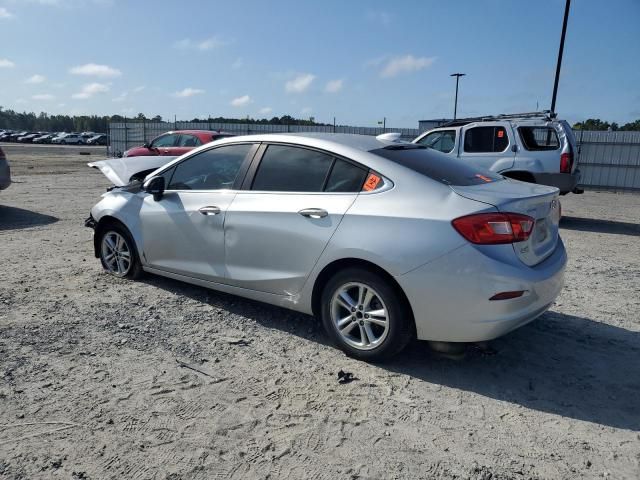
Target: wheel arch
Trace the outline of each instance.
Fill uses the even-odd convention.
[[[120,226],[126,230],[134,243],[136,250],[138,249],[135,239],[130,230],[123,222],[114,216],[108,215],[103,215],[97,223],[95,229],[93,240],[94,246],[94,254],[97,259],[100,255],[100,238],[103,231],[110,226],[115,225]]]
[[[343,258],[332,262],[326,265],[317,276],[314,283],[312,292],[311,305],[312,312],[314,316],[319,317],[321,310],[321,299],[324,288],[334,274],[343,269],[351,267],[356,267],[365,269],[376,273],[386,279],[398,293],[405,303],[408,310],[410,312],[412,325],[415,327],[415,319],[411,305],[401,286],[389,272],[372,262],[357,258]]]

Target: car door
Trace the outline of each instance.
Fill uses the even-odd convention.
[[[516,153],[512,147],[516,145],[513,130],[498,122],[484,122],[480,123],[474,123],[464,126],[461,131],[461,139],[458,146],[458,154],[461,159],[470,163],[481,169],[497,172],[508,170],[513,166]]]
[[[148,266],[165,271],[215,282],[222,282],[226,276],[224,260],[224,223],[228,208],[236,194],[237,182],[241,182],[255,147],[251,143],[222,146],[204,151],[189,157],[160,174],[165,178],[166,189],[161,199],[155,200],[153,195],[142,193],[143,199],[140,214],[144,261]]]
[[[356,198],[367,175],[367,170],[344,159],[338,159],[328,153],[290,145],[272,144],[261,148],[263,152],[254,174],[249,176],[250,186],[238,192],[227,212],[225,227],[225,255],[229,283],[249,289],[281,295],[291,295],[300,291],[305,281],[345,214]]]
[[[149,150],[157,155],[170,156],[175,156],[172,152],[172,150],[176,145],[180,136],[179,134],[171,133],[167,133],[169,134],[162,135],[153,140],[150,146]]]

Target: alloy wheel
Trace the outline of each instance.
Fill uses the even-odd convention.
[[[108,231],[103,237],[101,245],[101,253],[104,265],[109,272],[117,276],[122,277],[126,276],[131,267],[131,252],[128,244],[124,237],[119,233],[114,231]]]
[[[380,295],[372,288],[364,283],[356,282],[350,282],[342,286],[335,291],[331,301],[331,319],[336,330],[345,342],[354,348],[361,350],[371,350],[380,345],[387,337],[389,332],[388,311]]]

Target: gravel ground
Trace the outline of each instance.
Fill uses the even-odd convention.
[[[103,148],[3,146],[12,166],[15,184],[0,194],[0,478],[123,479],[299,478],[324,479],[360,478],[515,479],[640,478],[640,195],[590,192],[563,197],[562,234],[570,255],[565,288],[554,307],[538,320],[492,343],[494,355],[470,347],[463,360],[440,358],[419,341],[390,363],[375,366],[351,360],[328,344],[317,320],[285,310],[150,275],[135,283],[106,276],[92,253],[91,231],[81,225],[109,181],[84,164],[103,155]],[[347,384],[337,383],[338,370],[351,371],[357,379]],[[77,155],[80,150],[92,152],[90,158]]]

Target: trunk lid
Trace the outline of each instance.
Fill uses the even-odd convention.
[[[559,192],[557,188],[506,179],[481,185],[463,186],[450,186],[456,193],[464,197],[494,206],[499,211],[505,213],[509,212],[527,215],[536,221],[530,237],[525,241],[512,244],[516,256],[526,265],[533,266],[541,262],[553,253],[558,242],[560,213]]]

